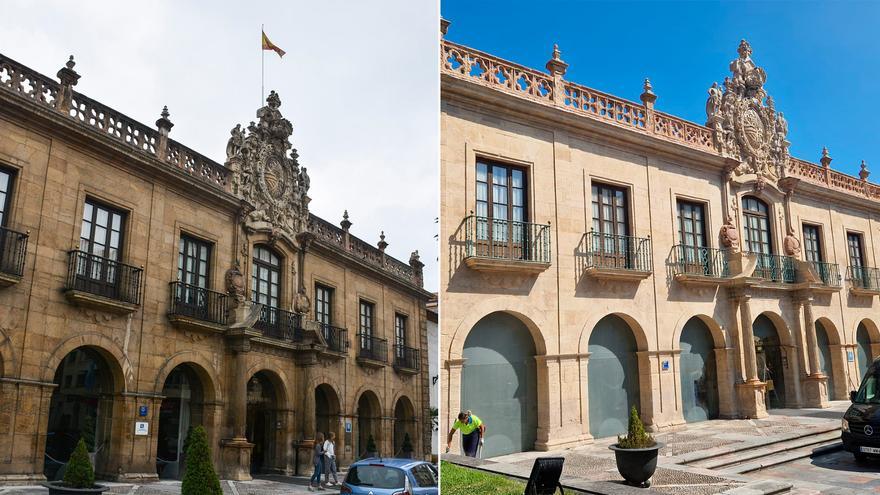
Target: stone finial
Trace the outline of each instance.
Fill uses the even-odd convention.
[[[385,236],[384,231],[381,231],[380,236],[380,240],[377,245],[380,250],[384,253],[386,248],[387,248],[388,244],[385,240]]]
[[[645,78],[643,86],[643,92],[640,96],[641,100],[646,107],[652,108],[657,98],[656,94],[653,92],[653,88],[651,83],[649,79]]]
[[[346,210],[344,210],[343,219],[340,223],[340,225],[345,232],[348,232],[352,224],[352,223],[349,219],[349,215],[346,208]]]
[[[862,160],[860,165],[860,169],[859,176],[862,181],[866,181],[870,174],[869,169],[868,171],[867,166],[865,160]]]
[[[824,168],[829,168],[831,163],[832,159],[827,148],[828,147],[823,146],[822,152],[822,156],[820,160],[820,162]]]
[[[424,279],[423,270],[424,264],[420,260],[420,256],[418,250],[416,250],[411,253],[409,264],[412,268],[414,272],[415,282],[418,286],[423,287],[424,283]]]
[[[74,70],[75,63],[73,54],[71,55],[63,68],[58,71],[57,76],[59,79],[61,84],[65,86],[75,86],[81,76]]]
[[[167,135],[168,133],[174,125],[169,119],[170,115],[167,105],[162,107],[163,109],[160,115],[160,119],[156,120],[156,126],[160,131],[160,135],[163,131]]]
[[[551,58],[546,65],[547,70],[553,75],[563,76],[568,68],[568,64],[564,62],[561,58],[561,52],[559,49],[558,44],[554,44],[554,46]]]
[[[441,36],[445,37],[448,31],[448,29],[451,23],[450,21],[445,19],[441,17],[440,22],[440,28]]]

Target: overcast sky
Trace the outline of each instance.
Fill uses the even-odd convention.
[[[384,229],[389,253],[405,262],[417,248],[425,265],[426,289],[436,291],[438,193],[439,107],[438,47],[439,25],[437,0],[324,1],[242,1],[188,2],[164,0],[139,3],[112,1],[49,1],[3,0],[0,40],[0,52],[52,78],[72,53],[82,77],[75,89],[153,128],[163,105],[168,105],[174,125],[171,137],[217,161],[223,162],[230,129],[238,122],[246,126],[262,103],[260,92],[260,27],[263,23],[270,40],[288,53],[281,59],[273,52],[265,52],[265,88],[280,93],[282,114],[293,123],[292,142],[311,178],[312,212],[338,225],[344,209],[348,209],[354,234],[375,245]]]

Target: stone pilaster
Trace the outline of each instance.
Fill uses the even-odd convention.
[[[717,374],[718,399],[719,403],[719,417],[723,419],[730,419],[737,418],[738,416],[735,382],[732,378],[734,375],[733,369],[735,352],[735,348],[717,348],[713,350],[715,355]]]
[[[439,432],[441,436],[441,452],[445,451],[445,444],[448,433],[458,413],[461,409],[461,382],[462,368],[466,359],[457,359],[455,360],[448,360],[444,363],[445,367],[445,382],[447,391],[446,400],[441,402],[445,405],[443,412],[440,416]],[[461,454],[460,442],[454,439],[450,449],[450,453]]]
[[[220,466],[220,476],[225,479],[236,480],[252,480],[250,472],[251,456],[254,444],[250,443],[246,437],[247,397],[247,356],[249,349],[249,341],[244,338],[234,343],[233,347],[238,349],[234,352],[233,362],[234,371],[230,379],[229,423],[232,433],[232,438],[223,439],[220,443]]]
[[[47,480],[43,474],[43,462],[45,451],[45,431],[48,421],[48,413],[51,397],[55,384],[10,378],[0,378],[0,485],[27,484],[31,485]]]
[[[802,379],[804,400],[803,405],[807,407],[825,408],[829,406],[828,401],[827,376],[820,370],[819,361],[819,352],[812,309],[812,297],[804,296],[799,301],[803,311],[802,329],[806,342],[806,351],[809,367],[809,374]]]

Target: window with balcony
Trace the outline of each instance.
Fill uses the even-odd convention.
[[[359,304],[359,332],[363,338],[370,338],[373,334],[373,322],[374,304],[363,300],[361,300]]]
[[[267,246],[254,246],[251,271],[252,285],[251,291],[252,301],[262,305],[261,315],[255,327],[262,331],[263,335],[275,339],[293,341],[300,339],[302,329],[299,315],[280,309],[281,279],[281,258]]]
[[[395,346],[405,347],[407,344],[407,316],[396,312],[395,317]]]
[[[818,225],[804,223],[802,226],[804,259],[811,264],[817,273],[823,285],[831,287],[840,287],[840,277],[839,268],[836,263],[829,263],[824,260],[823,251],[821,229]]]
[[[347,335],[347,331],[343,328],[334,326],[332,313],[334,297],[334,289],[319,283],[315,283],[315,317],[321,328],[322,333],[328,349],[335,352],[346,352],[348,344]]]
[[[77,297],[78,293],[90,294],[131,304],[140,304],[142,269],[131,266],[120,262],[124,227],[126,216],[123,212],[89,198],[84,203],[79,245],[79,249],[69,252],[69,275],[67,289],[75,291],[67,295]]]
[[[15,175],[11,170],[0,168],[0,286],[6,286],[11,285],[19,281],[23,274],[28,235],[11,229],[9,225],[12,192]]]
[[[791,283],[795,281],[795,273],[794,260],[788,256],[774,255],[770,225],[770,211],[766,203],[756,197],[744,196],[742,200],[744,240],[745,250],[757,257],[757,266],[754,272],[754,276],[773,282]]]
[[[394,346],[395,350],[394,359],[394,365],[399,371],[404,370],[419,370],[419,350],[413,347],[408,346],[407,332],[408,328],[408,317],[400,313],[395,313],[395,333]]]
[[[375,304],[364,300],[359,300],[358,358],[364,360],[368,363],[380,363],[384,364],[387,360],[387,340],[379,338],[374,335],[374,320]]]
[[[676,275],[680,275],[715,278],[726,277],[728,273],[726,256],[722,250],[710,248],[708,240],[706,224],[705,204],[684,200],[677,200],[677,231],[678,243],[673,249],[673,265]]]
[[[625,188],[602,183],[594,182],[591,187],[592,227],[586,238],[587,263],[586,268],[595,275],[610,271],[637,272],[644,274],[642,278],[651,272],[651,258],[650,239],[630,236],[628,192]]]
[[[173,305],[170,312],[171,321],[178,324],[182,321],[174,317],[182,316],[213,324],[222,325],[226,323],[226,294],[209,290],[210,259],[212,247],[210,243],[182,233],[179,240],[178,249],[177,280],[171,283]]]
[[[866,263],[864,243],[862,234],[854,232],[846,232],[849,263],[849,277],[855,289],[863,292],[880,293],[880,271],[876,268],[868,267]]]

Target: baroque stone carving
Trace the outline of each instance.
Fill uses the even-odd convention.
[[[720,230],[721,243],[726,248],[735,253],[739,251],[739,235],[735,226],[729,223],[722,226]]]
[[[784,251],[787,256],[799,256],[801,252],[801,243],[799,239],[795,236],[790,233],[786,235],[783,243]]]
[[[279,110],[281,102],[277,93],[273,90],[266,100],[267,104],[256,112],[258,123],[250,122],[246,134],[238,123],[231,131],[231,136],[227,144],[227,166],[232,173],[232,189],[234,194],[252,207],[241,220],[247,229],[269,231],[275,237],[282,235],[293,241],[299,233],[305,231],[308,225],[309,179],[307,172],[298,165],[298,154],[291,144],[292,123],[284,118]]]
[[[740,160],[740,164],[734,171],[735,175],[756,174],[760,178],[774,182],[782,176],[789,157],[788,124],[781,112],[776,112],[773,99],[768,96],[763,86],[766,80],[766,73],[751,60],[752,49],[748,42],[742,40],[738,49],[738,58],[730,63],[731,77],[726,77],[723,84],[723,93],[716,82],[710,87],[706,106],[707,126],[713,129],[716,149],[724,156]]]
[[[244,278],[239,268],[237,262],[236,265],[228,270],[225,275],[225,285],[227,294],[232,298],[235,303],[240,303],[245,301],[245,293]]]

